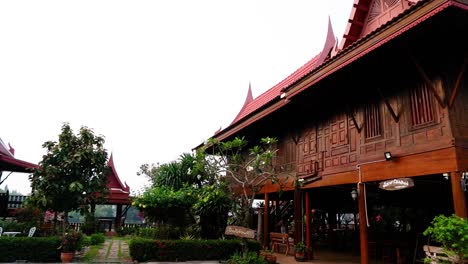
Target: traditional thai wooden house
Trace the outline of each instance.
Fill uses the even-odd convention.
[[[346,31],[338,46],[330,28],[322,51],[296,71],[275,86],[254,99],[250,91],[240,112],[228,127],[217,132],[213,137],[223,142],[243,135],[251,142],[257,142],[261,137],[271,136],[279,138],[277,163],[278,173],[291,174],[302,180],[303,186],[289,189],[280,198],[275,185],[264,185],[261,198],[265,201],[264,230],[265,235],[274,230],[282,209],[293,201],[295,242],[303,240],[316,251],[322,243],[337,251],[356,244],[362,263],[368,263],[373,256],[386,257],[384,253],[373,252],[388,247],[393,253],[389,261],[400,261],[414,257],[418,236],[437,214],[455,214],[467,218],[466,187],[468,172],[468,0],[354,0],[353,7]],[[264,235],[264,243],[268,245],[268,236]]]

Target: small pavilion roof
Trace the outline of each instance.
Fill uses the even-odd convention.
[[[131,204],[130,197],[130,187],[126,183],[122,183],[115,168],[113,157],[112,153],[108,162],[109,169],[110,169],[107,175],[108,179],[108,183],[107,186],[109,190],[109,195],[107,199],[109,204]]]
[[[8,149],[1,139],[0,140],[0,171],[4,171],[19,172],[26,173],[31,172],[31,169],[34,168],[38,167],[38,165],[32,163],[17,159],[14,156],[14,149],[13,149],[10,144]]]

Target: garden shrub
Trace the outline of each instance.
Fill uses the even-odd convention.
[[[95,233],[90,236],[91,240],[91,245],[96,245],[103,244],[105,242],[105,238],[104,234],[100,233]]]
[[[227,262],[227,264],[268,264],[268,263],[265,259],[254,252],[248,252],[245,257],[244,257],[242,253],[235,253]]]
[[[236,239],[228,240],[156,240],[140,238],[135,238],[129,241],[129,248],[132,259],[140,262],[152,260],[159,261],[176,261],[199,260],[226,260],[236,252],[240,252],[242,248],[241,241]],[[261,245],[256,241],[248,241],[248,250],[257,253],[260,251]]]
[[[60,245],[60,239],[57,237],[31,237],[33,238],[25,237],[0,237],[0,248],[2,252],[0,255],[0,262],[13,262],[23,260],[30,262],[60,262],[60,253],[57,249]]]

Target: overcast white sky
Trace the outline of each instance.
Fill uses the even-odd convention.
[[[98,134],[105,136],[108,151],[113,152],[115,165],[120,178],[129,184],[133,191],[139,191],[147,180],[135,175],[142,163],[171,162],[209,137],[221,126],[225,127],[233,120],[243,104],[250,81],[255,98],[289,75],[319,52],[324,44],[329,15],[336,35],[341,41],[354,0],[303,1],[251,0],[225,1],[221,0],[111,1],[92,0],[68,1],[61,0],[51,1],[0,1],[0,92],[1,104],[0,137],[15,148],[17,158],[37,164],[45,152],[40,145],[48,140],[56,140],[64,122],[69,122],[75,131],[82,126],[90,127]],[[14,174],[6,183],[10,189],[26,193],[31,192],[27,174]]]

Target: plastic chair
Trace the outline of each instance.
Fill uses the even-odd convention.
[[[32,237],[34,234],[36,230],[36,227],[31,227],[28,234],[28,237]]]

